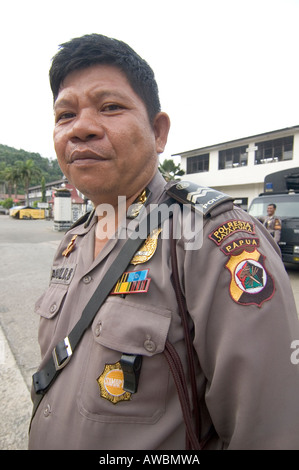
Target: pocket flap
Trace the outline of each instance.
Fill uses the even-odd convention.
[[[108,298],[104,305],[102,306],[93,323],[92,329],[95,341],[104,346],[121,352],[149,356],[163,352],[171,320],[171,311],[167,309],[161,308],[151,305],[140,305],[129,300],[123,299]]]
[[[37,301],[35,305],[35,313],[45,318],[53,318],[59,311],[62,305],[64,299],[67,292],[68,286],[64,285],[55,284],[51,284],[47,290]]]

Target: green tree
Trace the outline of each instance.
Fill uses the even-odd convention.
[[[6,200],[1,203],[3,204],[1,204],[4,208],[9,209],[13,206],[13,199],[11,198],[7,198]]]
[[[17,197],[18,189],[18,185],[21,179],[21,176],[20,176],[18,167],[15,165],[13,166],[8,166],[3,170],[1,172],[1,176],[7,184],[8,195],[10,198],[14,189],[15,197]]]
[[[180,180],[180,177],[184,175],[185,171],[180,168],[180,164],[176,165],[172,159],[165,159],[159,166],[158,168],[164,178],[167,182],[173,180]]]
[[[20,177],[23,181],[25,190],[27,205],[29,205],[29,191],[30,183],[34,180],[41,177],[43,175],[42,174],[41,170],[37,167],[32,159],[29,159],[25,161],[26,162],[20,161],[16,162],[18,169]]]
[[[42,193],[41,202],[46,202],[46,193],[45,178],[46,177],[42,176],[41,181],[41,187],[42,185],[41,191]]]

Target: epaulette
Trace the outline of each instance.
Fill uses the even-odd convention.
[[[233,201],[232,197],[226,194],[211,188],[197,185],[196,183],[185,181],[181,181],[177,183],[170,186],[166,191],[169,196],[181,203],[190,205],[197,211],[203,214],[204,218],[210,216],[211,211],[221,204],[228,201]]]
[[[95,210],[94,209],[91,211],[87,212],[76,221],[67,231],[69,231],[78,226],[83,224],[84,222],[84,228],[86,228],[89,224],[94,214]]]

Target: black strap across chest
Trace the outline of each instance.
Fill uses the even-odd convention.
[[[33,417],[43,397],[55,380],[61,371],[71,359],[75,349],[79,343],[86,330],[91,324],[95,316],[114,286],[129,264],[135,253],[144,241],[144,237],[136,236],[136,232],[133,232],[117,257],[106,273],[96,290],[84,309],[80,318],[67,337],[60,341],[53,350],[51,356],[43,368],[35,373],[32,378],[35,394],[33,412],[32,417]],[[173,203],[173,199],[168,199],[148,213],[147,217],[142,220],[138,226],[138,234],[148,234],[163,223],[170,215],[169,206]],[[154,226],[153,221],[158,223]]]

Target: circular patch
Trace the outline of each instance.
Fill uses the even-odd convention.
[[[123,386],[123,371],[119,369],[115,369],[110,371],[105,375],[103,383],[105,388],[108,393],[114,396],[119,396],[123,394],[124,393]]]
[[[234,278],[237,285],[242,291],[250,294],[254,294],[258,293],[263,290],[267,282],[267,274],[263,266],[258,262],[254,260],[250,259],[241,261],[236,267],[234,275]]]

